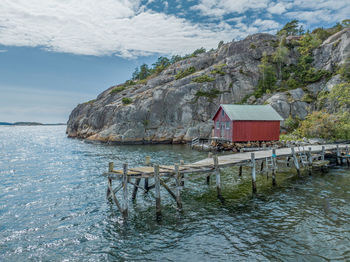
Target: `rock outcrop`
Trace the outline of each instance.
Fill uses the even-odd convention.
[[[264,52],[270,55],[274,52],[278,43],[276,36],[265,34],[255,34],[243,40],[225,44],[215,51],[210,51],[188,59],[180,61],[170,66],[158,75],[148,80],[146,84],[139,84],[133,85],[119,92],[111,92],[116,86],[110,88],[102,93],[93,101],[78,105],[72,112],[67,123],[67,136],[107,142],[126,143],[184,143],[195,137],[207,137],[211,134],[212,126],[211,118],[221,103],[239,103],[246,97],[253,93],[259,78],[259,64]],[[290,115],[303,119],[314,107],[311,101],[305,101],[305,92],[300,88],[293,90],[266,95],[261,98],[249,97],[248,102],[254,104],[270,103],[285,119]],[[314,67],[334,72],[338,64],[344,63],[350,52],[350,32],[349,28],[332,36],[314,51]],[[307,87],[312,92],[316,94],[323,90],[328,90],[341,81],[339,76],[335,75],[328,81],[322,80]],[[194,67],[197,72],[180,79],[176,79],[176,74],[190,67]],[[201,83],[193,82],[195,78],[202,75],[208,75],[215,80]],[[289,53],[288,63],[296,63],[298,55],[296,49]],[[216,96],[205,96],[212,90],[217,90]],[[123,98],[130,98],[132,102],[128,104],[123,103]]]

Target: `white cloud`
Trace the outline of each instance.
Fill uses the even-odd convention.
[[[328,10],[317,10],[313,11],[295,11],[286,13],[286,16],[290,18],[291,19],[295,19],[303,21],[307,21],[307,24],[316,24],[320,22],[321,21],[329,22],[333,21],[333,17],[330,11]]]
[[[296,0],[292,2],[287,1],[281,2],[279,3],[285,6],[290,12],[284,12],[285,16],[291,19],[297,19],[306,22],[307,25],[312,25],[317,24],[321,22],[325,22],[330,24],[341,21],[349,17],[350,11],[350,7],[349,0],[321,0],[317,1],[313,0]]]
[[[258,19],[254,21],[253,26],[255,26],[259,27],[260,31],[269,31],[277,29],[281,27],[281,25],[277,22],[273,20],[266,20]]]
[[[1,0],[0,5],[0,44],[10,46],[22,46],[41,47],[50,51],[97,56],[115,54],[124,57],[132,57],[154,53],[175,53],[184,54],[192,51],[200,46],[208,48],[216,47],[218,40],[228,41],[234,38],[241,37],[248,34],[242,30],[234,30],[222,24],[209,26],[194,24],[185,19],[148,10],[140,5],[140,1],[124,0],[53,0],[49,1],[35,0]]]
[[[8,51],[6,50],[0,50],[0,53],[4,53]]]
[[[270,0],[200,0],[198,4],[192,7],[192,9],[200,11],[203,15],[212,16],[220,16],[231,13],[236,13],[241,14],[249,10],[253,10],[265,8],[267,7]]]
[[[285,12],[287,8],[288,8],[292,5],[289,3],[278,2],[278,3],[274,4],[276,3],[271,3],[269,7],[267,8],[268,12],[272,13],[273,14],[279,14],[279,15]]]

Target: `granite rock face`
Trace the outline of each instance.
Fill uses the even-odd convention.
[[[204,53],[192,58],[180,61],[170,66],[145,84],[136,84],[120,92],[111,92],[116,85],[103,92],[93,101],[78,105],[72,112],[67,123],[67,136],[107,142],[126,143],[185,143],[195,137],[209,137],[212,129],[212,117],[221,103],[239,103],[244,98],[253,93],[259,78],[259,66],[263,51],[270,55],[274,52],[278,40],[275,36],[267,34],[254,34],[243,40],[225,44],[217,50]],[[289,115],[296,116],[302,119],[312,110],[313,106],[303,100],[305,93],[302,88],[284,92],[266,95],[258,99],[251,97],[248,101],[253,104],[269,103],[286,119]],[[314,59],[315,67],[333,71],[337,64],[343,63],[349,54],[350,44],[350,35],[349,30],[343,30],[325,41],[314,53]],[[336,76],[327,82],[323,81],[315,83],[308,88],[316,93],[329,89],[340,81]],[[186,77],[176,80],[176,74],[192,66],[197,71]],[[219,90],[220,94],[213,98],[196,95],[198,91],[207,92],[214,89]],[[202,75],[207,75],[216,79],[210,82],[198,83],[191,80]],[[297,61],[295,52],[291,52],[288,60],[291,64]],[[132,103],[125,105],[122,101],[123,97],[132,99]],[[222,73],[213,73],[216,68],[221,68]]]

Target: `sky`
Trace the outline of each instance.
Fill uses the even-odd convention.
[[[67,122],[70,113],[77,104],[93,99],[101,92],[109,87],[130,79],[132,72],[143,63],[152,64],[160,56],[182,55],[190,53],[201,46],[207,49],[216,48],[221,39],[225,42],[242,39],[248,35],[261,32],[274,33],[290,20],[298,19],[305,29],[333,26],[337,22],[350,18],[350,7],[349,0],[216,0],[176,0],[170,1],[148,0],[0,0],[0,122],[35,121],[45,123]]]

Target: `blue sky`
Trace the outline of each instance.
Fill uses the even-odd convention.
[[[145,63],[152,64],[159,55],[187,54],[202,46],[208,49],[215,48],[220,40],[227,42],[241,39],[250,34],[261,32],[274,33],[287,22],[297,18],[307,29],[332,26],[337,22],[349,18],[350,10],[349,0],[298,0],[294,1],[252,0],[192,0],[186,1],[178,0],[168,1],[150,0],[146,1],[110,0],[0,0],[0,121],[35,121],[51,123],[56,122],[66,122],[70,112],[77,104],[95,98],[100,92],[113,85],[129,79],[135,67]]]

